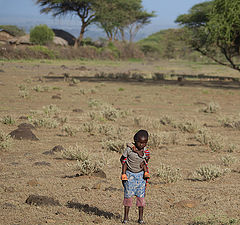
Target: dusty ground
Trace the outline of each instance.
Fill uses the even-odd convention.
[[[236,72],[221,67],[204,65],[169,62],[110,62],[58,61],[8,62],[2,61],[0,65],[0,119],[10,116],[16,121],[14,125],[0,123],[0,131],[7,134],[16,129],[20,123],[31,123],[25,118],[31,116],[31,111],[40,111],[51,104],[56,105],[61,111],[57,118],[68,118],[67,122],[51,129],[40,127],[31,130],[39,140],[35,141],[14,139],[9,149],[0,150],[0,224],[4,225],[23,224],[66,224],[70,225],[85,224],[120,224],[123,210],[122,202],[123,196],[122,185],[119,178],[121,169],[119,161],[120,153],[107,150],[104,144],[106,139],[112,138],[110,134],[103,134],[96,129],[89,133],[82,130],[83,122],[91,123],[91,119],[88,112],[99,112],[100,106],[90,107],[89,103],[96,99],[103,104],[108,104],[116,109],[129,113],[124,117],[120,117],[113,121],[95,117],[91,124],[105,125],[119,130],[114,135],[124,143],[130,141],[135,132],[141,128],[147,129],[151,135],[150,140],[151,158],[149,166],[152,177],[147,187],[146,205],[144,218],[147,224],[161,225],[170,224],[230,224],[240,218],[240,172],[238,167],[240,156],[239,130],[222,126],[218,120],[224,117],[238,116],[240,112],[240,87],[239,83],[211,81],[205,82],[133,82],[83,81],[79,83],[69,80],[50,80],[41,78],[47,75],[62,75],[66,73],[70,76],[93,76],[98,72],[105,72],[134,71],[147,73],[160,72],[171,72],[191,74],[205,73],[210,75],[239,76]],[[78,172],[73,167],[77,161],[64,159],[60,151],[52,154],[42,154],[55,146],[60,145],[67,149],[76,145],[91,156],[91,160],[101,161],[105,163],[103,170],[108,178],[102,178],[95,175],[89,176],[75,176]],[[164,115],[171,117],[175,124],[183,124],[187,121],[191,121],[224,138],[224,147],[218,151],[214,152],[207,146],[202,145],[195,140],[196,131],[190,132],[183,132],[178,128],[168,125],[164,125],[159,122]],[[193,172],[203,164],[217,165],[224,169],[229,168],[229,172],[211,181],[199,181],[193,179]],[[179,168],[182,178],[174,183],[165,183],[156,175],[161,163],[168,165],[172,168]],[[151,146],[151,138],[156,134],[160,134],[173,133],[179,137],[177,143],[163,143]],[[27,204],[26,201],[31,194],[52,198],[56,205],[41,205]],[[202,111],[210,102],[214,102],[220,106],[216,113],[206,113]],[[136,224],[137,218],[137,207],[132,207],[130,214],[130,224]],[[63,132],[62,128],[67,125],[75,131],[75,135],[70,136]],[[223,164],[222,156],[236,160],[227,166]],[[229,150],[231,144],[236,146],[230,153]],[[137,118],[140,124],[135,123]]]

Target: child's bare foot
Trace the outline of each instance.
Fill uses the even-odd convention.
[[[144,178],[147,179],[151,178],[150,177],[150,176],[149,172],[145,172],[144,174]]]
[[[123,181],[127,181],[128,179],[126,174],[122,174],[121,177],[122,182]]]

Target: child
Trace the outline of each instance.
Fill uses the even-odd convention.
[[[143,224],[143,208],[145,205],[145,195],[146,181],[144,177],[146,171],[148,174],[147,167],[147,163],[150,157],[150,154],[146,147],[148,140],[148,132],[145,130],[139,130],[134,136],[134,143],[132,147],[133,148],[127,147],[120,160],[123,164],[122,171],[122,176],[124,188],[124,202],[123,200],[124,208],[124,218],[123,223],[127,223],[128,219],[129,210],[132,205],[132,196],[136,196],[137,200],[136,204],[139,210],[139,216],[138,223]],[[143,171],[145,166],[145,172]],[[126,176],[126,179],[123,178]]]
[[[148,171],[147,162],[149,160],[149,156],[150,154],[148,149],[140,149],[142,150],[137,149],[135,144],[133,143],[127,143],[127,147],[131,148],[132,151],[138,154],[139,157],[143,159],[143,162],[140,163],[140,168],[142,168],[144,172],[144,179],[149,179],[150,177],[150,175]],[[127,167],[127,163],[125,163],[127,159],[126,157],[125,159],[121,160],[122,164],[122,171],[121,180],[124,181],[128,180],[126,173]]]

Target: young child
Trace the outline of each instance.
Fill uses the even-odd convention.
[[[149,156],[150,154],[148,149],[147,148],[141,149],[140,150],[135,147],[137,146],[133,143],[127,143],[127,147],[131,149],[133,152],[137,153],[139,157],[143,159],[143,163],[142,161],[139,166],[143,169],[144,173],[143,177],[145,178],[143,179],[149,179],[150,177],[149,170],[148,172],[147,161],[149,160]],[[127,163],[125,163],[127,160],[127,156],[125,159],[121,160],[122,164],[122,171],[121,180],[124,181],[128,180],[126,173],[127,167]]]
[[[129,210],[132,205],[132,196],[136,196],[137,201],[135,202],[138,207],[139,211],[139,216],[138,223],[143,224],[143,208],[145,205],[145,198],[146,178],[149,178],[149,175],[147,165],[149,158],[150,160],[150,155],[149,151],[146,147],[148,140],[148,132],[145,130],[139,130],[134,136],[134,143],[131,147],[127,147],[120,160],[123,164],[122,169],[122,177],[124,189],[124,202],[123,200],[124,208],[124,216],[123,223],[127,223],[128,219]]]

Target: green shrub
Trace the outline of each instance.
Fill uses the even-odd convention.
[[[35,53],[39,53],[45,56],[50,59],[56,59],[54,58],[58,57],[58,53],[54,52],[54,51],[49,49],[49,48],[42,46],[39,45],[35,46],[31,46],[27,48],[29,49],[33,52]]]
[[[119,49],[115,46],[113,42],[109,42],[107,46],[107,50],[108,49],[113,53],[116,58],[119,58],[120,57],[120,53]]]
[[[54,37],[54,32],[46,25],[37,25],[39,26],[35,26],[32,30],[31,28],[30,35],[30,41],[35,44],[42,45],[48,44],[47,43],[52,41]]]

